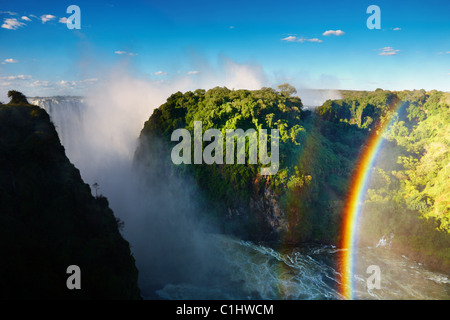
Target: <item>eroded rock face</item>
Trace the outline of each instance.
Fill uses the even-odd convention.
[[[231,232],[243,238],[248,238],[254,240],[271,241],[278,240],[288,232],[290,227],[287,217],[287,212],[282,207],[280,200],[280,196],[276,194],[270,186],[268,182],[261,183],[261,177],[254,180],[252,195],[247,202],[239,202],[226,208],[224,223],[230,225]]]
[[[252,197],[249,204],[250,212],[259,216],[262,216],[264,220],[270,228],[270,231],[272,235],[277,237],[281,235],[282,233],[287,231],[288,225],[285,212],[282,210],[278,201],[278,198],[271,189],[271,188],[265,185],[261,193],[264,196]]]

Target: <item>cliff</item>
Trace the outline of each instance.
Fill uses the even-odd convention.
[[[313,111],[305,110],[299,97],[294,96],[296,90],[285,83],[276,90],[267,87],[259,90],[233,90],[217,87],[212,89],[174,94],[152,114],[141,132],[139,146],[135,155],[135,163],[144,170],[142,176],[151,183],[155,181],[162,183],[169,176],[178,176],[188,181],[196,191],[196,198],[203,206],[203,215],[211,219],[222,232],[234,234],[243,239],[260,240],[281,240],[285,243],[315,242],[339,244],[343,207],[351,185],[357,159],[363,153],[368,138],[379,121],[390,121],[389,130],[375,133],[385,138],[377,160],[371,168],[371,180],[364,200],[359,231],[361,244],[373,246],[386,234],[395,234],[392,246],[402,249],[403,254],[414,256],[436,269],[448,268],[450,257],[448,250],[450,242],[450,201],[448,183],[450,145],[448,139],[450,94],[433,90],[393,91],[378,89],[374,91],[341,91],[343,99],[329,100]],[[225,136],[227,130],[279,129],[279,168],[275,175],[261,175],[262,163],[252,164],[249,160],[249,146],[245,147],[245,164],[210,163],[173,163],[171,153],[181,141],[171,141],[171,134],[180,127],[195,139],[186,144],[195,146],[196,120],[203,123],[201,134],[213,128]],[[202,146],[205,150],[217,141],[203,138]],[[195,159],[195,147],[187,151]],[[394,103],[397,109],[390,110]]]
[[[0,268],[0,299],[48,299],[140,299],[140,291],[137,284],[138,272],[128,243],[120,234],[117,221],[105,197],[93,197],[89,186],[83,182],[79,172],[69,160],[46,111],[36,106],[30,105],[20,93],[12,92],[11,103],[0,106]],[[81,271],[81,290],[68,290],[66,283],[70,275],[66,273],[69,265],[77,265]]]
[[[263,88],[259,90],[231,90],[219,87],[207,90],[174,94],[156,110],[145,124],[140,136],[140,142],[135,155],[135,163],[145,172],[141,175],[147,178],[150,184],[154,181],[165,181],[165,177],[174,175],[190,181],[190,185],[198,190],[196,200],[202,205],[204,213],[222,232],[234,234],[244,239],[272,241],[282,239],[292,242],[320,240],[324,242],[336,241],[340,206],[336,201],[336,194],[344,195],[352,164],[358,149],[365,137],[365,133],[358,128],[348,128],[349,139],[342,141],[340,149],[334,147],[328,137],[335,133],[322,132],[321,122],[308,110],[304,111],[302,101],[294,94],[295,89],[283,84],[278,91],[271,88]],[[227,130],[253,130],[257,132],[268,129],[268,151],[272,152],[272,129],[279,130],[279,169],[274,175],[262,175],[261,171],[269,164],[250,163],[249,157],[250,153],[249,146],[245,146],[245,163],[239,164],[218,163],[206,164],[173,164],[170,153],[178,142],[171,141],[171,135],[176,129],[184,128],[194,137],[196,120],[202,122],[202,134],[211,129],[217,129],[225,138]],[[227,146],[224,138],[223,142],[224,158]],[[208,148],[209,142],[203,141],[203,149]]]

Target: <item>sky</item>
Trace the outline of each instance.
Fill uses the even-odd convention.
[[[346,0],[334,1],[246,1],[242,0],[216,1],[208,0],[186,1],[155,0],[145,1],[87,1],[83,0],[61,1],[1,1],[0,5],[0,101],[7,102],[6,91],[13,89],[24,92],[27,96],[78,95],[102,81],[114,70],[120,70],[144,81],[169,83],[180,79],[190,79],[191,83],[201,86],[227,85],[252,89],[260,85],[275,87],[287,81],[298,88],[372,90],[379,88],[393,90],[418,89],[450,91],[450,0],[415,1]],[[65,20],[72,15],[66,11],[71,4],[80,7],[80,29],[69,29]],[[380,29],[369,29],[366,22],[373,14],[366,11],[371,4],[380,7]]]

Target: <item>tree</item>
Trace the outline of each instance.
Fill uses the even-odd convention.
[[[93,186],[95,189],[96,195],[96,199],[98,197],[98,193],[99,185],[96,181],[93,185]]]
[[[14,90],[9,90],[8,93],[8,97],[12,99],[11,100],[9,104],[29,104],[25,95],[24,96],[21,92]]]
[[[285,83],[280,85],[279,84],[278,89],[279,89],[281,94],[288,96],[291,96],[297,93],[297,91],[293,86],[288,83]]]

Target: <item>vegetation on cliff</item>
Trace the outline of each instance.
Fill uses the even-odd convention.
[[[141,143],[136,153],[136,162],[145,167],[159,168],[153,174],[159,176],[158,181],[164,181],[164,175],[176,174],[193,179],[193,183],[198,187],[205,210],[225,232],[231,232],[245,238],[264,240],[284,239],[291,242],[319,240],[326,242],[334,242],[338,235],[340,212],[354,160],[358,153],[358,149],[367,135],[364,130],[353,126],[347,126],[344,130],[346,134],[337,141],[336,130],[340,129],[334,124],[324,127],[321,121],[309,110],[304,110],[300,99],[294,95],[296,90],[286,84],[279,87],[278,91],[271,88],[263,88],[259,90],[231,90],[219,87],[209,90],[173,94],[162,106],[154,111],[141,133]],[[170,141],[172,132],[179,128],[186,128],[193,134],[195,121],[203,121],[203,132],[211,128],[219,129],[224,136],[227,129],[279,129],[280,166],[277,174],[270,176],[260,176],[261,164],[234,164],[190,165],[184,164],[173,166],[170,156],[170,151],[176,143]],[[248,160],[248,144],[245,151]]]
[[[407,250],[421,259],[433,262],[442,269],[450,266],[449,196],[449,95],[443,92],[407,91],[397,92],[379,89],[373,92],[357,91],[342,91],[343,100],[329,100],[313,111],[303,110],[301,100],[295,96],[295,89],[285,83],[276,90],[269,88],[254,90],[233,90],[217,87],[213,89],[174,94],[154,112],[143,128],[135,159],[137,164],[151,170],[152,179],[163,181],[166,175],[182,176],[198,188],[198,194],[209,217],[219,225],[223,231],[237,234],[241,237],[262,240],[280,240],[296,243],[303,241],[338,242],[343,208],[356,161],[366,141],[378,121],[392,121],[391,129],[384,133],[384,146],[373,172],[364,208],[364,217],[361,232],[370,244],[385,235],[394,233],[393,245]],[[174,165],[170,158],[170,151],[177,142],[171,142],[171,134],[175,129],[185,128],[194,135],[194,121],[203,121],[203,132],[213,127],[225,134],[225,129],[279,129],[280,166],[277,174],[272,176],[260,176],[261,164],[218,164]],[[389,110],[394,101],[401,107],[395,110]]]
[[[394,233],[393,246],[408,252],[410,256],[426,262],[431,266],[446,272],[450,269],[450,105],[450,95],[444,92],[419,90],[395,93],[401,100],[402,104],[394,116],[390,129],[384,134],[386,141],[376,165],[373,170],[371,183],[366,198],[362,230],[368,239],[376,238],[381,234]]]

